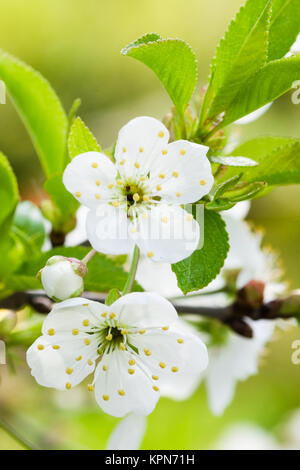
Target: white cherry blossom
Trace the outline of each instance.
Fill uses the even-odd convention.
[[[66,391],[74,387],[94,372],[94,378],[88,386],[90,391],[95,391],[96,400],[103,411],[117,417],[122,417],[130,413],[146,415],[152,412],[160,396],[160,383],[164,377],[175,375],[198,375],[206,368],[208,360],[206,345],[193,333],[181,331],[176,310],[170,302],[154,293],[131,293],[120,298],[109,307],[83,298],[70,299],[56,305],[43,323],[42,334],[29,349],[27,353],[27,361],[36,380],[40,385]]]
[[[200,229],[196,220],[181,207],[184,204],[195,203],[209,192],[213,184],[213,178],[210,162],[206,156],[208,147],[183,140],[169,143],[169,132],[161,122],[151,117],[139,117],[131,121],[120,130],[115,150],[115,164],[103,153],[90,152],[76,156],[64,171],[63,181],[67,189],[82,204],[90,209],[87,218],[87,237],[95,250],[109,254],[121,254],[131,252],[136,243],[143,253],[154,261],[166,261],[172,264],[187,257],[197,248],[200,236]]]

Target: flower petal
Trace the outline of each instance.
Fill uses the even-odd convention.
[[[63,177],[63,182],[67,190],[82,204],[90,208],[94,208],[98,207],[100,201],[110,201],[113,197],[113,190],[108,187],[111,184],[115,182],[117,171],[115,166],[106,155],[96,152],[88,152],[83,154],[76,156],[66,168]]]
[[[176,263],[190,256],[198,247],[200,236],[200,228],[198,222],[189,214],[179,206],[169,206],[165,204],[160,204],[153,207],[146,213],[147,217],[139,216],[138,225],[138,237],[136,241],[142,253],[146,255],[154,261],[162,261],[170,263]]]
[[[166,148],[169,138],[169,133],[165,126],[159,121],[151,117],[139,117],[132,120],[120,130],[115,152],[115,157],[120,174],[126,177],[142,174],[146,174],[152,169],[155,164],[156,159],[162,155],[162,151]]]
[[[98,356],[97,350],[98,346],[98,340],[96,335],[90,334],[92,327],[101,323],[104,319],[100,314],[106,309],[104,305],[84,299],[75,298],[62,302],[55,306],[44,322],[42,329],[43,336],[37,339],[27,352],[27,361],[32,370],[32,374],[40,385],[63,390],[73,387],[79,383],[87,376],[93,372],[95,368],[95,361]]]
[[[157,294],[148,292],[141,293],[136,292],[134,293],[128,294],[120,298],[112,304],[111,309],[119,315],[119,321],[125,325],[130,326],[141,327],[142,329],[150,327],[156,327],[173,324],[178,318],[177,312],[173,306],[169,301]]]
[[[147,420],[144,416],[131,413],[119,422],[111,434],[108,441],[107,446],[107,450],[138,450],[140,447],[146,430]]]
[[[199,200],[211,190],[214,180],[212,173],[211,165],[206,155],[209,148],[205,146],[193,143],[183,140],[179,140],[168,145],[166,155],[162,155],[156,166],[151,168],[151,187],[156,188],[156,195],[161,197],[164,202],[175,204],[183,204],[195,202]]]
[[[116,350],[111,353],[103,356],[102,360],[99,364],[95,376],[95,394],[97,402],[104,412],[116,417],[122,417],[131,412],[143,415],[147,415],[152,412],[159,398],[159,393],[152,388],[152,382],[150,374],[137,365],[134,367],[129,365],[129,362],[132,357],[128,352]],[[134,371],[132,374],[128,371]]]
[[[129,236],[129,224],[126,212],[123,208],[115,208],[108,204],[103,204],[95,211],[90,211],[87,217],[87,225],[86,227],[88,239],[95,250],[107,254],[113,254],[113,255],[129,253],[133,248],[134,244],[132,240]]]

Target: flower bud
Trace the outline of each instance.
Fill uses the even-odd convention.
[[[87,268],[85,264],[79,260],[74,258],[66,258],[62,256],[52,256],[47,262],[45,267],[40,271],[42,284],[48,296],[56,301],[61,301],[72,297],[76,297],[81,295],[83,291],[84,285],[83,279],[87,273]]]

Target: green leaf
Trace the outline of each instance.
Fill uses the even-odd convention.
[[[149,67],[157,76],[161,81],[176,107],[179,114],[183,114],[194,91],[197,81],[197,63],[195,55],[191,48],[185,41],[177,39],[162,39],[159,35],[152,33],[143,36],[127,46],[120,53],[132,57],[140,61]]]
[[[47,81],[37,72],[27,65],[7,53],[0,51],[0,78],[5,82],[7,90],[28,131],[38,154],[45,173],[48,176],[63,170],[65,164],[66,142],[66,137],[68,122],[62,106],[57,96]]]
[[[216,56],[212,64],[211,73],[211,78],[206,96],[204,107],[206,112],[205,118],[212,118],[224,111],[234,98],[240,88],[244,88],[248,80],[252,76],[266,63],[268,47],[268,31],[271,7],[271,0],[248,0],[246,4],[240,10],[236,17],[231,23],[224,37],[221,41],[217,49]]]
[[[52,175],[44,184],[45,191],[47,191],[56,207],[58,207],[61,213],[62,220],[67,220],[68,218],[73,216],[77,210],[80,204],[79,203],[72,194],[67,191],[62,181],[63,173]]]
[[[91,151],[101,152],[101,148],[97,142],[95,137],[81,119],[78,116],[73,123],[69,134],[68,141],[68,147],[70,158],[72,159],[77,155]]]
[[[110,290],[106,298],[105,303],[108,306],[112,305],[113,303],[121,297],[121,294],[119,290],[114,288]]]
[[[300,30],[300,4],[299,0],[273,0],[269,34],[269,46],[268,59],[273,60],[281,58],[288,52],[295,41]]]
[[[225,114],[222,127],[229,124],[276,99],[291,89],[295,81],[299,79],[300,75],[300,57],[291,57],[270,62],[259,70],[257,74],[248,81],[247,85],[240,90],[233,101],[229,106]]]
[[[46,233],[45,232],[45,226],[44,219],[40,211],[32,202],[28,201],[24,201],[19,203],[15,212],[14,219],[14,226],[20,230],[27,236],[34,248],[39,249],[41,248],[44,242]]]
[[[85,290],[97,292],[108,292],[113,287],[122,291],[127,278],[127,274],[122,267],[106,256],[98,253],[88,264],[88,273],[84,280]],[[40,269],[44,267],[49,258],[55,255],[59,255],[69,257],[73,257],[81,260],[91,249],[84,247],[59,247],[43,253],[38,256],[23,264],[23,265],[17,272],[22,276],[34,277]],[[136,282],[133,289],[140,292],[142,289]]]
[[[1,203],[0,208],[0,225],[1,229],[0,233],[0,237],[3,235],[4,227],[2,226],[9,218],[10,222],[15,209],[19,198],[17,181],[13,171],[6,157],[0,152],[0,199]],[[5,227],[6,232],[9,227]]]
[[[225,224],[220,215],[214,212],[205,210],[204,215],[204,244],[203,248],[194,252],[191,256],[180,262],[172,265],[172,269],[175,273],[178,281],[178,285],[184,294],[201,289],[208,285],[218,274],[223,266],[229,249],[228,236],[225,228]]]
[[[275,185],[300,184],[300,140],[295,139],[266,137],[251,140],[246,142],[234,150],[231,154],[243,155],[255,158],[259,164],[257,167],[245,168],[241,180],[248,183],[253,183],[259,181],[263,181],[271,186]],[[237,174],[239,170],[231,167],[224,174],[223,178],[227,179]]]
[[[217,163],[228,166],[242,167],[246,166],[257,166],[258,163],[252,159],[238,156],[225,156],[227,157],[219,156],[213,156],[209,159],[215,163]]]

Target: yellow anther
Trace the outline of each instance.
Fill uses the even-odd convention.
[[[127,335],[128,334],[128,330],[126,329],[122,329],[121,332],[122,335]]]
[[[119,179],[116,181],[119,186],[122,186],[123,184],[123,183],[122,179]]]
[[[53,350],[59,350],[60,348],[60,346],[58,345],[54,345],[52,346]]]
[[[108,334],[106,337],[106,340],[111,341],[112,341],[113,337],[112,334]]]
[[[178,367],[175,366],[171,368],[171,371],[175,373],[178,372]]]
[[[72,368],[68,367],[66,368],[66,372],[69,376],[70,375],[72,374],[74,370]]]
[[[144,194],[143,199],[145,202],[149,202],[150,200],[149,196],[145,195]]]
[[[124,165],[126,163],[126,159],[123,159],[120,161],[120,165]]]
[[[162,330],[167,331],[169,328],[169,326],[166,326],[162,327]]]
[[[82,356],[81,355],[77,357],[76,360],[77,361],[78,361],[82,360]]]
[[[127,350],[126,349],[126,347],[124,343],[120,343],[119,345],[119,349],[123,351]]]
[[[140,181],[144,182],[144,180],[145,182],[147,178],[144,176],[142,177],[140,177]]]
[[[89,344],[90,346],[90,341],[87,337],[84,341],[86,343],[84,344],[88,346]]]
[[[108,401],[109,399],[109,395],[103,395],[102,397],[104,401]]]
[[[44,346],[40,344],[37,346],[37,349],[41,351],[44,350]]]
[[[102,366],[103,371],[107,371],[107,366],[105,365]]]
[[[66,387],[67,390],[70,390],[72,387],[71,383],[67,382],[65,387]]]
[[[145,347],[144,352],[146,356],[150,356],[152,354],[150,350],[146,348]]]
[[[96,193],[95,196],[96,199],[100,200],[101,197],[99,193]]]
[[[193,220],[193,218],[192,214],[188,214],[186,218],[187,222],[188,220],[189,222]]]
[[[99,186],[101,185],[101,181],[100,180],[96,180],[96,185]]]
[[[163,131],[159,131],[158,136],[159,137],[161,138],[164,137],[164,132]]]
[[[186,150],[185,149],[181,149],[180,152],[181,155],[185,155],[186,154]]]
[[[206,184],[206,180],[200,180],[200,185],[204,186]]]
[[[178,178],[179,176],[179,172],[177,171],[173,171],[172,176]]]
[[[127,150],[124,146],[122,150],[124,154],[125,153],[126,153]]]
[[[137,232],[137,228],[136,227],[132,227],[131,229],[131,233],[133,233],[133,234]]]
[[[88,365],[92,366],[94,363],[92,360],[88,360]]]
[[[144,150],[144,148],[142,147],[141,148],[140,146],[139,151],[141,154]]]
[[[124,396],[125,395],[125,391],[123,390],[118,390],[118,394],[121,396]]]
[[[55,335],[55,330],[52,328],[48,330],[48,335],[51,336]]]
[[[89,384],[88,387],[88,391],[93,392],[94,390],[94,386],[91,384]]]
[[[165,155],[169,154],[168,153],[168,151],[169,150],[166,149],[162,150],[162,154]]]
[[[181,339],[177,339],[177,341],[179,344],[183,344],[184,342],[184,340],[180,338]]]
[[[79,198],[80,196],[81,198],[81,192],[77,191],[79,192],[75,192],[75,196]]]
[[[116,208],[120,206],[118,205],[120,205],[118,201],[112,201],[112,206]]]
[[[152,375],[152,379],[155,380],[159,380],[159,377],[155,375]]]
[[[145,331],[147,330],[143,329],[139,331],[139,334],[144,334],[147,332]]]
[[[164,173],[160,173],[159,176],[161,179],[164,179],[166,175]]]
[[[92,168],[97,168],[98,167],[98,163],[94,162],[92,164]]]
[[[182,196],[182,193],[181,192],[177,192],[176,195],[178,197]]]
[[[113,313],[114,312],[110,313],[109,318],[112,319],[113,319],[117,316]]]
[[[133,196],[133,200],[137,202],[140,200],[140,195],[137,193],[136,192]]]
[[[87,303],[82,305],[85,307],[88,307],[89,304]]]
[[[166,216],[162,217],[161,221],[164,223],[167,223],[169,219],[167,218],[169,217]]]
[[[107,318],[107,312],[104,312],[100,315],[105,318],[106,316]]]
[[[135,167],[135,168],[139,169],[140,168],[140,164],[137,162],[136,161],[134,165]]]
[[[136,363],[137,362],[133,359],[131,359],[128,361],[129,365],[135,365]]]
[[[83,326],[85,326],[85,327],[89,326],[89,321],[90,320],[87,319],[83,320]]]
[[[112,189],[114,186],[113,182],[112,184],[111,182],[108,186],[108,189]]]
[[[131,375],[133,375],[135,372],[135,370],[133,369],[128,369],[128,373]]]
[[[163,370],[166,366],[167,365],[163,362],[160,362],[159,365]]]
[[[149,251],[147,254],[148,257],[150,258],[154,257],[154,252],[153,251]]]
[[[162,187],[159,185],[157,185],[156,188],[157,191],[161,191]]]
[[[75,336],[79,334],[79,330],[77,329],[73,329],[72,332],[73,335]]]
[[[153,390],[157,392],[159,391],[159,388],[157,386],[153,386]]]

